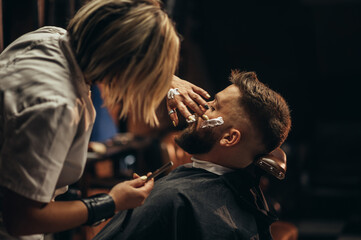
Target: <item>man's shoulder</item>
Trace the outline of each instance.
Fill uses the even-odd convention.
[[[223,183],[221,179],[218,175],[211,173],[203,169],[194,168],[187,166],[180,166],[171,172],[166,176],[156,181],[154,188],[151,193],[148,200],[152,199],[156,199],[156,201],[161,201],[165,204],[167,202],[184,201],[189,198],[194,198],[193,194],[200,191],[205,189],[214,188],[218,185]]]
[[[159,187],[173,189],[178,189],[188,185],[188,184],[192,183],[193,187],[199,184],[205,183],[208,181],[216,180],[220,179],[219,176],[203,169],[198,168],[194,168],[189,165],[183,165],[178,167],[166,176],[156,181],[156,186],[159,185]]]
[[[178,167],[168,174],[166,177],[169,180],[174,179],[178,179],[182,177],[185,178],[216,178],[219,176],[206,170],[199,168],[195,168],[190,164],[186,164]]]

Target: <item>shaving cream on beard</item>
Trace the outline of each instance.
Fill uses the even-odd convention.
[[[222,117],[219,117],[211,119],[205,121],[201,123],[200,127],[203,128],[211,128],[222,125],[223,124],[224,124],[223,118]]]

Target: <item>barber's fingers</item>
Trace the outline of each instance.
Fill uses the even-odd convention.
[[[133,179],[136,179],[141,177],[136,173],[133,173]],[[146,175],[147,177],[151,175],[152,173],[153,172],[148,172]]]
[[[200,107],[200,105],[203,106],[208,106],[206,101],[203,100],[199,95],[192,92],[191,92],[187,94],[189,95],[184,96],[184,97],[183,101],[178,103],[178,105],[182,105],[180,104],[182,103],[192,110],[194,112],[206,120],[208,120],[208,119],[204,113],[204,108],[207,108],[205,107]],[[182,115],[187,118],[190,115],[185,115],[181,112]],[[187,111],[186,114],[188,114]]]
[[[187,120],[194,120],[195,122],[195,119],[193,115],[189,110],[186,105],[181,102],[178,105],[177,110],[178,108],[179,113],[183,115]],[[194,119],[191,119],[192,118]]]
[[[147,193],[149,193],[153,187],[154,183],[154,179],[152,178],[147,181],[147,177],[146,176],[142,176],[133,180],[125,181],[126,184],[138,190],[143,191]],[[150,176],[151,174],[152,173],[148,173],[147,176]]]
[[[211,97],[208,92],[201,88],[195,85],[192,85],[192,88],[194,93],[190,92],[190,97],[201,106],[201,109],[209,109],[209,107],[207,103],[208,102],[204,100],[204,98],[208,100],[208,99],[212,98]],[[196,112],[199,114],[201,113]]]
[[[177,110],[176,107],[171,107],[170,103],[169,105],[171,99],[167,99],[167,110],[169,117],[172,122],[175,128],[178,125],[179,121],[177,114]]]
[[[184,89],[189,89],[189,91],[191,90],[200,95],[206,99],[209,99],[210,97],[209,93],[203,89],[193,84],[174,75],[173,75],[171,87],[173,88]]]
[[[133,173],[133,179],[136,179],[140,177],[137,173]]]
[[[187,81],[181,79],[176,76],[173,76],[171,87],[174,89],[177,89],[177,94],[173,94],[173,98],[167,99],[167,105],[168,113],[173,109],[178,109],[180,113],[187,119],[192,115],[187,108],[191,110],[201,116],[205,119],[208,119],[203,116],[205,111],[208,107],[207,102],[203,98],[203,97],[207,99],[211,97],[208,92],[197,86]],[[178,124],[178,120],[177,115],[173,113],[169,115],[172,121]]]
[[[133,187],[138,188],[142,186],[146,183],[147,178],[146,176],[142,176],[137,178],[136,178],[132,180],[127,181],[129,185]]]
[[[189,109],[203,118],[203,119],[208,120],[208,117],[203,113],[207,110],[208,106],[206,101],[197,94],[192,91],[188,92],[184,89],[179,89],[179,95],[175,95],[172,99],[167,99],[167,109],[169,117],[171,120],[174,126],[177,126],[179,122],[177,111],[187,119],[192,115],[193,115],[189,110]]]
[[[142,177],[129,181],[130,186],[134,187],[134,191],[144,200],[140,203],[143,203],[146,198],[147,198],[154,186],[154,179],[152,178],[147,181],[143,179],[148,179],[146,178],[142,178],[146,176],[142,176]],[[149,176],[151,173],[147,175]]]
[[[109,193],[110,197],[111,195],[116,205],[116,211],[128,209],[136,207],[142,205],[150,193],[154,186],[154,181],[155,180],[151,179],[147,182],[141,178],[136,179],[122,182],[113,187]]]
[[[152,178],[150,179],[141,187],[137,188],[137,190],[142,192],[146,194],[147,197],[153,188],[154,186],[154,179]]]

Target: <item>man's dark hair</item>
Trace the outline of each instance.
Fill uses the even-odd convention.
[[[259,81],[255,72],[241,72],[233,69],[229,80],[240,89],[241,95],[241,105],[249,115],[251,121],[262,136],[266,153],[270,152],[281,145],[287,137],[290,130],[291,124],[290,110],[287,103],[282,96]]]

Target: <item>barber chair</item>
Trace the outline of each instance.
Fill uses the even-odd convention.
[[[287,169],[287,164],[286,166],[287,158],[285,153],[281,148],[277,148],[270,153],[264,156],[262,156],[256,160],[255,165],[259,167],[271,175],[277,178],[278,179],[282,180],[285,178],[285,174]]]
[[[272,176],[280,180],[284,180],[287,168],[287,157],[284,151],[280,148],[276,148],[275,150],[270,153],[266,155],[262,156],[256,160],[255,165],[259,167]],[[298,231],[297,227],[293,224],[289,222],[283,221],[276,221],[271,226],[271,233],[274,240],[298,240]]]

